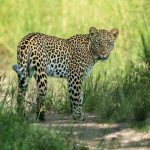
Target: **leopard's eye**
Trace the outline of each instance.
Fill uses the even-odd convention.
[[[100,42],[99,41],[95,41],[96,46],[97,45],[100,45]]]
[[[100,41],[99,41],[97,41],[97,45],[99,45],[100,47],[101,43]]]
[[[107,45],[111,45],[111,42],[107,41]]]
[[[108,42],[107,45],[109,50],[112,50],[114,46],[114,43],[110,42]]]

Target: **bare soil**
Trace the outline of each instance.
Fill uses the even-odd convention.
[[[79,145],[83,145],[92,150],[97,149],[107,150],[107,149],[128,150],[150,150],[150,132],[141,132],[131,129],[128,125],[123,123],[115,124],[108,124],[99,122],[100,118],[97,116],[88,114],[87,116],[87,120],[85,121],[75,121],[71,119],[69,115],[51,113],[46,115],[46,120],[45,122],[35,123],[41,127],[51,127],[56,129],[61,132],[71,133],[70,135],[72,140],[75,144]]]

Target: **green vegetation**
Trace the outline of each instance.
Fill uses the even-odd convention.
[[[1,149],[5,150],[9,150],[13,149],[18,150],[25,150],[29,149],[36,150],[46,149],[63,150],[70,150],[69,145],[67,145],[67,141],[64,140],[66,140],[65,137],[63,137],[62,133],[59,133],[50,129],[45,129],[34,126],[21,121],[14,113],[7,113],[5,114],[0,114],[0,128],[1,132],[0,137],[0,145]]]
[[[92,77],[88,78],[89,82],[86,82],[84,87],[84,97],[85,101],[84,102],[85,110],[97,113],[98,114],[103,118],[101,119],[107,120],[123,122],[136,121],[143,121],[149,118],[150,112],[150,92],[149,94],[150,86],[150,72],[148,72],[147,68],[142,68],[142,65],[139,72],[139,69],[135,74],[135,70],[130,72],[130,74],[125,76],[124,78],[118,77],[114,78],[114,79],[106,75],[104,80],[102,82],[100,76],[97,77],[95,82]]]
[[[28,149],[32,147],[32,149],[54,147],[53,149],[66,149],[70,148],[65,140],[64,135],[55,135],[50,131],[44,130],[20,121],[15,115],[14,112],[16,105],[16,78],[14,79],[11,67],[12,64],[16,63],[16,48],[17,44],[22,37],[30,32],[40,32],[61,37],[66,38],[79,33],[88,33],[89,26],[94,26],[98,28],[102,28],[111,29],[115,27],[120,28],[120,34],[117,40],[115,48],[111,55],[110,59],[104,63],[98,62],[94,68],[90,77],[84,82],[84,111],[95,113],[100,116],[102,121],[127,122],[134,122],[133,127],[139,127],[150,132],[150,46],[150,0],[144,0],[140,1],[134,0],[128,0],[124,1],[114,0],[82,0],[78,1],[74,0],[69,1],[65,0],[25,0],[17,0],[17,2],[14,0],[0,0],[0,8],[1,12],[0,19],[0,94],[0,147],[3,149]],[[66,90],[66,82],[59,79],[50,79],[48,93],[46,99],[46,109],[59,112],[69,112],[69,103]],[[35,86],[31,85],[27,97],[27,113],[35,112],[35,99],[36,91]]]

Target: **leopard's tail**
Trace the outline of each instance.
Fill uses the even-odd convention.
[[[17,64],[15,64],[12,66],[13,70],[17,73],[18,77],[24,78],[23,77],[27,78],[25,77],[30,77],[30,50],[26,47],[25,46],[23,50],[23,45],[19,45],[17,49]]]

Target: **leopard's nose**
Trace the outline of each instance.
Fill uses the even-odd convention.
[[[102,51],[101,54],[104,55],[107,53],[104,51]]]

